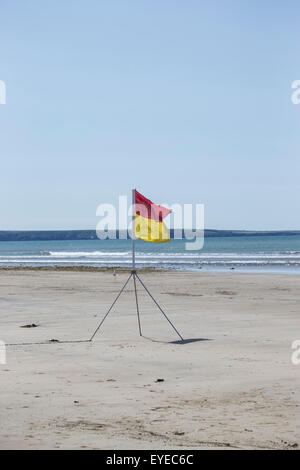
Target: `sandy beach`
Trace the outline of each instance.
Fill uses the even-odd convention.
[[[0,365],[1,382],[0,449],[50,449],[141,449],[272,448],[295,449],[300,447],[300,367],[291,363],[291,343],[300,337],[299,319],[300,277],[295,275],[241,274],[234,270],[224,274],[176,272],[143,272],[142,278],[187,342],[181,344],[168,323],[140,286],[139,295],[143,337],[139,336],[132,283],[107,319],[92,343],[62,343],[7,346],[7,365]],[[84,340],[90,337],[129,273],[91,270],[0,270],[0,339],[6,343],[42,342],[50,340]],[[35,323],[37,328],[20,328]]]

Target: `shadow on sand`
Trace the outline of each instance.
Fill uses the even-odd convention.
[[[188,338],[188,339],[172,341],[171,340],[170,344],[177,344],[182,345],[195,342],[210,341],[212,341],[212,339],[206,338]]]
[[[169,344],[175,344],[182,345],[191,343],[196,342],[208,341],[212,341],[212,339],[206,338],[189,338],[182,340],[168,341],[164,341],[156,340],[146,336],[142,335],[143,338],[151,341],[154,342]]]

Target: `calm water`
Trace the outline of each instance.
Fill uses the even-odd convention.
[[[263,271],[300,273],[300,236],[266,236],[264,237],[240,237],[206,238],[204,248],[199,251],[185,251],[185,240],[173,240],[169,243],[161,244],[149,243],[136,240],[136,262],[139,267],[155,267],[159,269],[204,270],[228,270],[233,267],[241,271]],[[0,266],[17,266],[24,265],[37,266],[60,265],[120,266],[130,266],[131,260],[131,240],[85,240],[82,241],[0,242]]]

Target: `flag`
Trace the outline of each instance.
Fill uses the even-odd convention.
[[[170,242],[170,236],[169,231],[163,220],[166,216],[172,212],[171,210],[159,205],[155,204],[137,191],[135,191],[135,237],[146,241],[159,243]]]

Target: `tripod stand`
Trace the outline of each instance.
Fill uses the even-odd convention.
[[[139,282],[154,302],[158,308],[170,324],[178,336],[180,337],[181,341],[184,341],[182,337],[165,313],[158,303],[154,298],[137,273],[135,267],[135,228],[136,206],[136,191],[134,188],[132,191],[132,206],[133,210],[132,217],[132,269],[130,275],[125,283],[119,292],[117,296],[95,331],[91,337],[89,341],[92,341],[98,331],[102,325],[108,315],[114,306],[129,282],[132,277],[133,277],[135,295],[137,314],[138,319],[139,333],[141,337],[142,335],[139,308],[137,292],[136,281],[137,279]]]
[[[128,284],[131,278],[133,278],[135,295],[137,315],[138,320],[139,332],[140,336],[142,336],[139,308],[137,292],[136,281],[137,279],[161,312],[170,324],[176,333],[182,341],[184,341],[182,337],[176,328],[167,316],[163,310],[140,278],[135,269],[133,269],[130,274],[130,275],[121,289],[110,307],[100,323],[91,337],[89,341],[92,341],[104,322],[106,318],[109,314],[121,295],[124,290]]]

